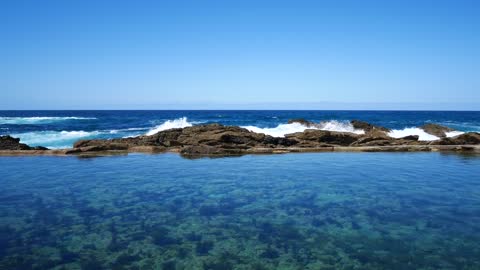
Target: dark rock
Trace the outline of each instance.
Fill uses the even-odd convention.
[[[227,149],[213,146],[205,145],[200,145],[196,146],[187,146],[181,149],[180,153],[183,155],[190,156],[204,156],[225,155],[239,155],[243,153],[242,149]]]
[[[49,150],[49,148],[41,146],[36,146],[31,148],[33,149],[31,150]]]
[[[278,146],[284,146],[289,147],[287,146],[292,146],[298,143],[298,141],[286,138],[267,136],[266,136],[264,140],[264,143],[271,145]]]
[[[428,123],[430,124],[426,124],[420,127],[423,130],[427,133],[438,137],[441,138],[445,138],[446,136],[446,132],[456,131],[454,129],[444,126],[436,124]]]
[[[315,126],[316,124],[307,120],[306,120],[302,118],[297,118],[299,119],[292,119],[288,120],[288,124],[298,123],[307,127]]]
[[[371,124],[370,123],[358,120],[353,120],[350,122],[355,129],[361,129],[365,131],[366,133],[371,131],[373,130],[377,130],[386,132],[390,132],[390,129],[383,127]]]
[[[48,150],[48,148],[40,146],[32,147],[28,146],[27,144],[21,143],[19,138],[14,138],[8,135],[4,135],[6,136],[0,136],[0,150]]]
[[[480,144],[480,133],[474,132],[468,132],[470,133],[465,133],[454,137],[446,138],[441,139],[436,141],[430,142],[430,144],[435,145],[471,145]]]
[[[363,137],[358,140],[348,146],[382,146],[391,144],[394,139],[389,138],[375,137]]]
[[[360,135],[359,139],[355,142],[350,145],[351,146],[360,146],[383,145],[387,145],[393,142],[394,138],[388,136],[386,132],[378,129],[372,129],[370,130],[364,134]]]
[[[254,147],[269,148],[279,146],[285,147],[293,145],[297,143],[297,141],[284,138],[277,138],[259,133],[255,133],[241,127],[229,126],[225,126],[218,124],[210,124],[188,127],[181,129],[173,129],[162,131],[150,136],[142,136],[131,138],[127,138],[104,140],[85,140],[79,141],[74,144],[74,148],[81,152],[93,152],[115,150],[122,150],[137,149],[141,146],[145,146],[160,147],[171,150],[175,150],[186,156],[207,155],[236,155],[243,154],[249,149]]]
[[[300,142],[312,144],[314,145],[319,143],[323,143],[336,145],[347,146],[358,140],[360,136],[356,134],[347,132],[339,132],[319,130],[308,129],[303,132],[300,132],[286,135],[287,139],[292,139]]]
[[[417,141],[419,140],[419,136],[417,135],[410,135],[408,136],[403,137],[400,139],[405,140],[410,140]]]

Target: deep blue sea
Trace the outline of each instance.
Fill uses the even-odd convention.
[[[281,136],[285,134],[304,130],[306,127],[295,125],[286,125],[289,119],[296,118],[302,118],[316,122],[325,121],[325,129],[343,131],[354,131],[347,121],[357,119],[395,129],[395,136],[404,136],[414,134],[420,135],[421,139],[436,139],[415,128],[426,123],[436,123],[448,126],[461,131],[480,131],[480,111],[472,112],[434,111],[0,111],[0,135],[10,134],[16,137],[20,137],[22,142],[35,146],[41,145],[52,148],[62,148],[71,147],[74,142],[80,139],[99,138],[115,138],[140,135],[175,127],[183,127],[203,123],[220,123],[226,125],[233,125],[246,127],[257,132],[262,132],[275,136]]]
[[[426,269],[480,269],[480,156],[433,152],[429,153],[305,153],[214,158],[186,159],[176,154],[133,154],[95,158],[34,156],[0,157],[0,269],[78,269],[82,270],[109,269],[221,270],[274,269],[353,269]],[[290,118],[301,118],[322,123],[324,129],[357,132],[347,121],[357,119],[392,128],[395,134],[417,133],[431,140],[416,127],[428,123],[438,123],[463,131],[480,131],[480,112],[330,111],[0,111],[0,132],[18,137],[25,143],[55,148],[70,147],[74,141],[84,138],[110,138],[149,134],[170,128],[217,122],[227,125],[239,125],[256,131],[279,136],[307,128],[297,124],[286,124]]]

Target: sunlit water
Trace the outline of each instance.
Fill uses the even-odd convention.
[[[480,269],[480,157],[427,153],[316,153],[312,154],[260,155],[229,158],[187,160],[174,154],[117,156],[85,159],[70,157],[0,157],[0,269],[388,269]]]

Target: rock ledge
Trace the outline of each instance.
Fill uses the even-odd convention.
[[[71,149],[49,150],[42,147],[33,147],[20,143],[19,139],[6,136],[0,136],[0,155],[79,155],[83,156],[113,154],[123,154],[131,152],[157,153],[166,152],[176,152],[186,157],[209,156],[229,156],[249,154],[265,154],[297,152],[344,151],[390,152],[395,151],[441,151],[480,152],[480,134],[474,132],[466,133],[453,137],[446,137],[445,132],[454,131],[450,128],[437,125],[428,127],[430,133],[442,131],[445,136],[435,141],[419,141],[417,136],[409,136],[402,138],[393,138],[388,136],[389,129],[356,120],[352,121],[352,125],[357,129],[364,129],[364,134],[318,130],[316,124],[302,119],[290,120],[290,124],[296,122],[311,128],[301,132],[288,134],[284,137],[273,137],[265,134],[252,132],[244,128],[217,124],[211,124],[165,130],[152,135],[147,135],[129,138],[84,140],[77,141]]]

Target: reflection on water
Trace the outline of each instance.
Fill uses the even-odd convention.
[[[400,154],[396,153],[318,153],[188,160],[172,154],[152,155],[135,155],[89,159],[78,159],[71,157],[1,157],[0,163],[0,269],[480,269],[480,158],[432,153]]]

